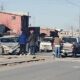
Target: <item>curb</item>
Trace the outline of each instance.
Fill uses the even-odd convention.
[[[30,57],[30,59],[26,59],[26,57],[24,57],[20,58],[20,57],[16,59],[11,59],[15,57],[10,58],[12,57],[6,57],[3,62],[0,62],[0,67],[3,66],[8,66],[15,65],[28,62],[32,62],[41,61],[45,61],[45,59],[44,58],[40,58],[32,56],[28,56]],[[11,62],[11,60],[12,60],[12,61]]]
[[[23,61],[14,62],[8,63],[4,63],[0,64],[0,68],[2,66],[14,65],[23,63],[36,61],[43,61],[45,59],[35,59],[37,60],[33,60]]]

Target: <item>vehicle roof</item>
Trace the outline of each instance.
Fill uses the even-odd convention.
[[[71,36],[68,36],[64,37],[61,38],[80,38],[80,37]]]
[[[50,37],[46,36],[48,37],[43,37],[46,38],[52,38],[54,37]]]
[[[11,35],[5,35],[7,36],[0,37],[1,38],[9,38],[13,37],[17,37],[19,36]]]

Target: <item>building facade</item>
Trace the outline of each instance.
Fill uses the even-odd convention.
[[[23,15],[19,14],[15,13],[17,14],[13,13],[12,13],[0,12],[0,25],[3,25],[10,29],[13,33],[19,34],[21,31],[22,30],[24,30],[27,29],[29,21],[29,16],[27,15],[21,14]],[[24,28],[25,29],[23,29],[23,28]]]

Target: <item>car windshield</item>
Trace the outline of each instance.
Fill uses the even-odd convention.
[[[77,42],[77,39],[75,38],[63,38],[63,41],[65,42],[74,43],[72,42]]]
[[[10,38],[1,38],[0,41],[3,42],[18,42],[18,37],[14,37]]]
[[[44,38],[43,41],[47,42],[51,42],[52,40],[52,38]]]

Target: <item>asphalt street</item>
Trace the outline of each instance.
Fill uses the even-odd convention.
[[[29,66],[26,66],[26,65],[22,67],[16,68],[11,70],[1,71],[0,74],[0,80],[80,80],[80,62],[76,62],[64,61],[52,61],[54,62],[50,62],[38,64]]]
[[[47,56],[52,56],[53,54],[53,52],[39,52],[37,53],[36,54],[36,55]]]

